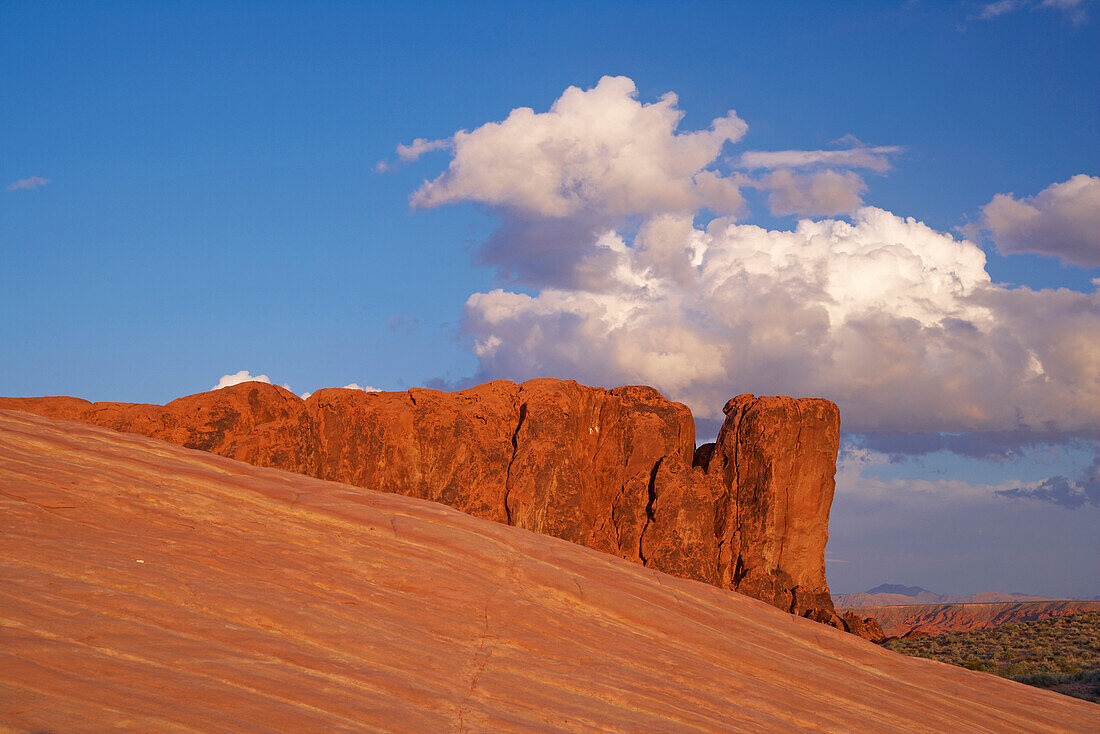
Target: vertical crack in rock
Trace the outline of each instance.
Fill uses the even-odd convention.
[[[513,525],[512,511],[508,502],[511,489],[512,479],[512,468],[518,452],[518,435],[525,422],[527,415],[527,402],[521,404],[518,413],[518,418],[516,427],[511,436],[512,454],[506,471],[504,493],[502,500],[507,525]]]
[[[644,550],[644,539],[647,531],[655,518],[656,486],[656,478],[662,463],[666,457],[662,457],[656,461],[650,475],[648,486],[648,493],[647,502],[645,510],[646,518],[645,524],[642,529],[639,535],[639,556],[643,566],[647,566],[648,562]]]
[[[731,588],[736,590],[737,587],[747,572],[744,565],[744,560],[742,555],[738,553],[735,563],[734,569],[731,578]]]
[[[747,572],[742,548],[743,536],[741,505],[742,484],[740,475],[741,445],[743,440],[742,431],[743,418],[749,407],[743,405],[738,407],[733,430],[733,454],[732,458],[733,472],[733,479],[731,488],[734,516],[734,527],[730,537],[731,544],[737,539],[734,567],[730,579],[730,588],[737,591]]]

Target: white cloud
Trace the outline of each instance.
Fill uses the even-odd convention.
[[[990,282],[983,251],[972,243],[878,209],[863,208],[853,222],[802,220],[794,231],[770,230],[717,218],[705,229],[665,226],[663,252],[675,254],[656,264],[647,247],[609,247],[615,262],[600,290],[545,288],[533,296],[498,290],[469,297],[465,319],[485,378],[563,375],[598,384],[647,383],[690,405],[698,416],[713,416],[728,397],[737,393],[820,395],[838,401],[848,430],[967,431],[1016,429],[1023,425],[1070,430],[1100,427],[1100,340],[1100,294],[1004,288]]]
[[[407,162],[411,162],[417,160],[426,153],[438,150],[449,148],[452,144],[450,139],[430,140],[423,138],[416,138],[411,144],[407,145],[400,144],[396,146],[396,151],[401,160]]]
[[[903,149],[898,146],[871,146],[861,145],[850,149],[827,150],[745,151],[740,157],[737,164],[738,168],[751,169],[808,168],[822,165],[843,168],[861,168],[883,173],[891,169],[890,156],[900,153]]]
[[[464,200],[489,204],[502,224],[476,252],[476,260],[527,286],[526,294],[501,289],[469,296],[464,323],[480,365],[478,379],[562,376],[601,386],[645,382],[690,405],[698,416],[715,416],[729,396],[742,392],[823,396],[838,401],[847,429],[921,431],[1100,430],[1100,334],[1100,293],[1006,288],[992,283],[980,247],[878,208],[860,207],[851,220],[800,221],[793,230],[769,230],[737,222],[741,185],[766,189],[775,213],[846,213],[859,206],[864,183],[855,172],[830,169],[820,156],[798,169],[778,168],[757,179],[712,168],[726,143],[742,137],[747,126],[731,112],[700,132],[676,133],[682,114],[670,93],[651,105],[638,102],[632,80],[606,77],[592,90],[569,88],[546,114],[517,108],[503,121],[455,134],[453,159],[445,172],[413,194],[413,205],[431,206]],[[726,213],[702,227],[695,222],[702,209]],[[845,139],[850,150],[876,150],[853,139]]]
[[[433,181],[427,182],[413,195],[413,205],[426,207],[461,201],[475,201],[516,210],[526,216],[555,217],[575,216],[586,210],[614,218],[671,210],[692,211],[705,206],[727,214],[741,205],[732,187],[713,171],[697,179],[718,157],[724,144],[742,138],[748,126],[732,111],[712,122],[709,130],[676,133],[683,114],[677,107],[677,97],[670,93],[653,103],[638,102],[634,82],[626,77],[603,77],[593,89],[568,88],[546,113],[537,113],[529,108],[515,108],[503,122],[488,123],[470,132],[460,131],[453,136],[454,157],[447,171]]]
[[[416,161],[423,155],[429,152],[450,148],[453,144],[451,139],[430,140],[423,138],[416,138],[409,145],[399,144],[394,148],[401,163],[408,163]],[[379,160],[374,167],[379,174],[398,168],[398,164],[389,163],[385,160]]]
[[[227,374],[222,376],[219,381],[211,390],[216,390],[231,386],[245,382],[254,381],[270,384],[271,382],[268,376],[263,374],[255,376],[251,375],[248,370],[242,370],[234,374]]]
[[[1035,196],[1018,199],[1011,194],[997,194],[983,209],[982,227],[990,232],[1000,251],[1006,254],[1027,252],[1055,256],[1070,264],[1088,268],[1100,267],[1100,177],[1078,174],[1064,182],[1052,184]]]
[[[32,176],[27,178],[18,180],[10,184],[5,188],[9,191],[22,190],[31,190],[42,187],[48,184],[51,180],[37,176]]]
[[[366,392],[381,392],[380,389],[369,386],[361,386],[354,382],[347,385],[343,386],[343,389],[349,389],[358,390]]]

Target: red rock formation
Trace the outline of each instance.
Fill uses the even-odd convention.
[[[832,610],[823,559],[838,443],[839,414],[829,401],[743,395],[728,402],[726,421],[714,446],[695,448],[691,411],[648,387],[592,388],[569,381],[542,379],[518,384],[499,380],[453,394],[424,389],[387,393],[340,389],[319,390],[304,401],[280,387],[253,382],[178,399],[164,406],[85,402],[69,398],[0,399],[0,407],[78,420],[159,439],[262,466],[279,468],[368,488],[437,501],[479,517],[555,536],[680,576],[743,592],[787,611],[845,627]]]
[[[327,732],[331,731],[944,732],[1100,732],[1100,709],[1094,704],[942,663],[903,656],[718,588],[680,579],[580,546],[473,517],[439,504],[257,467],[101,428],[0,409],[0,732],[170,731]]]
[[[832,606],[825,580],[824,551],[828,536],[828,518],[835,486],[835,469],[839,440],[839,412],[835,404],[825,400],[741,395],[729,401],[723,410],[727,416],[708,467],[707,475],[721,477],[723,490],[718,517],[721,547],[719,561],[720,585],[736,589],[797,614]]]
[[[852,612],[844,612],[840,616],[846,631],[866,639],[873,641],[882,641],[886,636],[878,622],[875,618],[870,616],[864,617]]]

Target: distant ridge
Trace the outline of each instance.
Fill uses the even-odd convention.
[[[895,584],[888,584],[884,583],[867,591],[868,594],[878,594],[882,593],[895,594],[900,594],[913,597],[922,592],[934,593],[928,590],[918,586],[906,586]]]
[[[885,583],[863,592],[839,594],[834,597],[836,606],[844,608],[945,604],[984,603],[1000,603],[1034,601],[1050,601],[1052,598],[1036,595],[1030,595],[1017,592],[1007,593],[993,591],[981,592],[962,597],[948,594],[941,594],[916,586],[909,586]]]
[[[1075,614],[1088,611],[1100,611],[1100,601],[1049,600],[982,603],[953,603],[851,607],[838,609],[864,617],[874,617],[886,638],[902,637],[914,632],[929,634],[975,630]]]

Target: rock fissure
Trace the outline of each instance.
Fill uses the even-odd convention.
[[[650,474],[647,486],[647,499],[645,507],[645,521],[639,534],[639,557],[643,566],[648,566],[648,561],[644,549],[644,544],[646,532],[655,521],[655,506],[657,498],[656,484],[658,473],[665,458],[666,457],[662,457],[655,462]]]
[[[523,426],[527,415],[527,403],[522,403],[519,408],[516,426],[511,435],[512,454],[506,471],[502,503],[507,525],[514,525],[512,514],[512,509],[509,504],[509,500],[512,478],[512,468],[515,462],[518,451],[518,439],[519,433]]]

